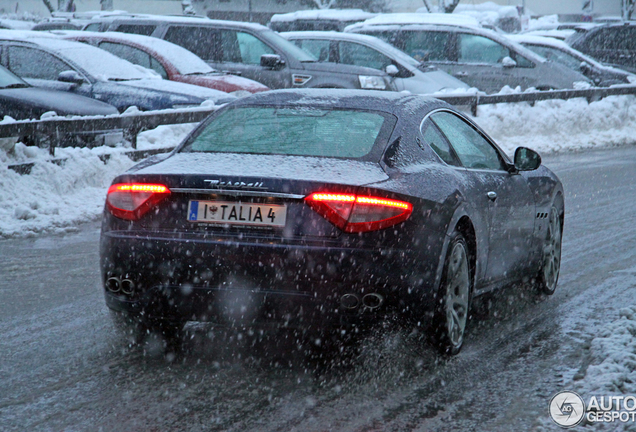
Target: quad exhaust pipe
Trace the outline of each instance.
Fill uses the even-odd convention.
[[[134,294],[135,290],[135,284],[133,280],[128,278],[122,280],[117,277],[111,277],[107,279],[105,286],[107,290],[113,293],[118,293],[120,292],[124,294],[130,295]]]
[[[107,290],[113,293],[117,293],[120,292],[121,288],[121,282],[119,278],[115,277],[109,277],[106,282],[106,286]]]
[[[381,294],[375,293],[369,293],[371,294],[367,294],[362,298],[362,302],[365,307],[369,309],[376,309],[380,307],[384,302],[384,298]]]
[[[374,310],[382,306],[384,302],[384,298],[381,294],[377,293],[370,293],[365,295],[361,298],[357,295],[352,293],[348,293],[341,296],[340,302],[341,308],[348,310],[352,310],[357,308],[361,305],[366,309]]]

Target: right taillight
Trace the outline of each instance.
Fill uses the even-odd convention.
[[[111,185],[108,191],[106,201],[107,208],[114,216],[128,220],[138,220],[146,213],[169,195],[170,191],[165,185],[157,184],[133,183],[119,183]]]
[[[412,204],[403,201],[374,196],[320,192],[311,194],[305,198],[305,202],[313,209],[343,231],[351,233],[373,231],[389,227],[409,219],[412,212]]]

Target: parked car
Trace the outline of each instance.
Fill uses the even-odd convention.
[[[207,100],[220,104],[232,101],[235,97],[223,92],[161,79],[156,73],[132,64],[96,47],[37,32],[0,31],[1,64],[35,86],[74,93],[103,101],[115,106],[121,112],[134,105],[141,110],[151,110],[175,108],[199,105]]]
[[[149,35],[177,44],[196,54],[216,70],[227,72],[258,81],[272,89],[287,88],[335,88],[396,90],[388,75],[375,69],[329,63],[320,63],[314,57],[283,38],[279,34],[264,26],[251,23],[184,17],[154,16],[156,17],[114,18],[95,20],[102,23],[98,31],[113,31]],[[96,30],[96,22],[86,27]]]
[[[57,91],[34,87],[29,84],[5,68],[0,65],[0,120],[9,117],[16,120],[38,119],[45,113],[55,112],[59,116],[90,116],[119,114],[114,106],[83,96]],[[91,144],[113,144],[123,139],[123,133],[119,130],[108,130],[106,131],[70,131],[66,134],[64,143],[57,143],[58,145]],[[37,144],[34,137],[18,137],[8,139],[0,139],[0,148],[10,149],[19,138],[27,144]]]
[[[452,18],[442,16],[439,19],[449,24],[430,24],[438,18],[430,16],[439,14],[397,14],[394,19],[390,13],[345,28],[345,32],[360,33],[378,37],[390,43],[418,60],[432,64],[470,85],[488,93],[498,92],[504,86],[527,88],[532,87],[540,90],[573,88],[576,82],[590,82],[586,77],[561,65],[550,62],[502,35],[461,21],[472,17],[458,15]],[[457,23],[451,24],[454,19]]]
[[[343,31],[346,26],[371,18],[377,15],[376,13],[367,12],[360,9],[318,9],[316,10],[304,10],[282,14],[274,14],[271,18],[268,27],[277,32],[300,31]]]
[[[108,191],[101,232],[101,272],[106,303],[118,321],[135,334],[142,327],[174,335],[188,319],[238,327],[272,325],[313,334],[341,326],[375,322],[387,314],[395,314],[422,328],[428,327],[442,353],[457,354],[463,343],[471,300],[488,291],[531,276],[542,293],[553,294],[559,275],[564,203],[563,187],[557,177],[540,163],[540,155],[522,146],[516,151],[513,163],[475,123],[446,103],[436,99],[393,92],[311,89],[266,92],[240,99],[216,111],[167,157],[146,160],[114,179]]]
[[[82,32],[66,32],[64,38],[70,40],[88,43],[111,53],[130,62],[155,71],[165,79],[206,87],[228,93],[236,92],[243,93],[255,93],[269,90],[269,88],[256,81],[233,75],[218,72],[213,69],[205,62],[194,54],[182,47],[154,37],[116,32],[108,32],[104,33],[80,31]]]
[[[636,83],[636,75],[627,72],[620,69],[605,66],[588,56],[572,48],[565,42],[550,38],[521,34],[519,35],[508,35],[510,39],[518,43],[551,61],[556,62],[568,67],[573,70],[579,71],[598,86],[608,86],[617,84]]]
[[[567,43],[575,49],[584,53],[603,63],[623,69],[636,74],[636,22],[630,21],[618,24],[610,24],[602,26],[598,26],[584,33],[577,33],[566,40]]]
[[[428,94],[444,90],[463,89],[470,88],[467,84],[449,75],[435,66],[419,62],[393,46],[375,37],[361,34],[334,32],[308,32],[293,32],[281,33],[282,36],[291,41],[301,48],[309,52],[322,61],[368,67],[384,71],[393,78],[398,91],[407,91],[418,94]]]

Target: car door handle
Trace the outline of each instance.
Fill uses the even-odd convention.
[[[453,75],[457,77],[466,77],[468,76],[468,72],[462,71],[460,71],[453,74]]]
[[[487,198],[488,196],[489,200],[494,201],[497,199],[497,195],[496,192],[492,191],[491,191],[487,193]]]

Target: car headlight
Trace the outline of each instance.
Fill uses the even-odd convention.
[[[361,75],[358,76],[361,88],[364,89],[373,89],[382,90],[386,89],[386,83],[381,76],[367,76]]]

